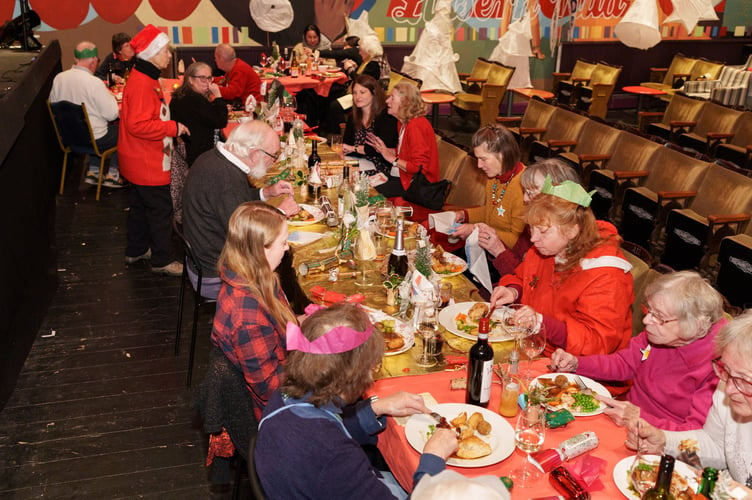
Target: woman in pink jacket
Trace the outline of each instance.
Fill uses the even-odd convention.
[[[167,67],[172,57],[167,36],[152,25],[148,25],[132,39],[131,44],[137,53],[137,59],[124,91],[118,145],[121,174],[131,183],[130,206],[127,229],[126,263],[132,264],[140,260],[151,259],[151,269],[154,273],[175,276],[182,276],[182,263],[171,261],[170,248],[173,212],[170,191],[170,163],[173,137],[190,133],[187,126],[169,119],[169,109],[165,101],[158,78],[162,69]]]

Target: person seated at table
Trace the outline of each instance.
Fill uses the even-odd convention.
[[[125,75],[129,73],[135,62],[135,52],[130,43],[132,37],[126,33],[121,33],[113,34],[111,41],[112,51],[101,62],[99,66],[95,72],[95,76],[106,82],[108,81],[108,76],[112,71],[114,84],[125,84]]]
[[[384,159],[367,141],[368,135],[372,134],[383,139],[387,148],[396,148],[398,140],[397,121],[395,117],[389,114],[386,105],[386,95],[380,84],[371,75],[360,75],[355,78],[352,91],[353,101],[353,115],[348,119],[343,139],[343,152],[347,155],[367,160],[373,164],[373,169],[367,170],[366,175],[373,175],[379,172],[388,175],[392,165]]]
[[[632,449],[637,449],[639,443],[641,453],[667,453],[698,468],[711,467],[721,470],[727,468],[732,479],[740,484],[735,484],[740,494],[732,498],[752,498],[752,311],[748,310],[723,327],[714,341],[716,357],[712,363],[720,381],[713,395],[711,407],[702,429],[679,431],[662,430],[642,418],[629,421],[626,445]],[[721,498],[718,482],[712,498]]]
[[[526,224],[513,247],[507,248],[494,229],[482,222],[478,224],[479,230],[479,244],[489,255],[491,264],[500,276],[512,273],[522,260],[525,253],[532,247],[529,228]],[[580,177],[575,170],[560,160],[551,158],[535,163],[526,167],[520,175],[520,181],[523,192],[523,201],[526,205],[539,194],[546,176],[550,176],[555,186],[567,180],[580,183]]]
[[[370,463],[360,445],[376,443],[376,435],[386,427],[386,415],[403,416],[430,412],[420,395],[401,392],[380,398],[360,399],[373,383],[373,371],[381,362],[384,351],[383,337],[375,331],[366,312],[357,305],[341,303],[312,313],[298,326],[293,322],[288,323],[286,337],[288,353],[283,384],[271,397],[260,420],[255,451],[256,470],[268,499],[308,498],[315,499],[348,498],[368,499],[405,498],[406,494],[394,480],[388,482]],[[424,474],[436,474],[445,468],[445,461],[458,447],[456,435],[452,429],[438,429],[426,443],[414,477],[416,484]]]
[[[495,251],[514,247],[525,226],[524,215],[523,190],[520,179],[525,168],[520,159],[520,150],[514,137],[505,127],[496,125],[487,125],[476,131],[471,142],[478,167],[489,178],[486,182],[486,205],[455,211],[455,222],[460,223],[452,235],[466,240],[476,227],[479,231],[479,244],[485,251],[490,264],[496,256]],[[492,281],[497,282],[501,274],[495,273],[495,267],[489,266]],[[464,256],[464,248],[459,250]]]
[[[446,500],[465,500],[469,498],[488,500],[510,500],[510,493],[498,476],[487,475],[474,477],[467,477],[451,469],[447,469],[435,475],[424,475],[410,495],[411,500],[433,500],[437,499]]]
[[[314,24],[310,24],[305,27],[303,34],[303,40],[295,45],[292,50],[298,62],[306,62],[309,57],[313,58],[316,51],[328,50],[331,49],[331,42],[327,39],[323,39],[319,28]]]
[[[630,417],[640,416],[653,425],[670,430],[698,429],[704,424],[718,380],[712,368],[713,343],[718,331],[727,323],[723,317],[722,296],[695,271],[684,271],[660,276],[647,287],[644,318],[645,330],[630,340],[628,347],[612,354],[583,356],[576,356],[558,348],[551,357],[552,371],[573,372],[604,381],[634,381],[623,402],[606,398],[604,410],[618,425],[625,425]]]
[[[227,235],[229,219],[236,208],[246,201],[266,201],[279,196],[284,196],[278,208],[289,217],[298,213],[299,207],[292,197],[293,187],[288,181],[280,181],[272,185],[259,188],[251,184],[263,178],[274,163],[280,151],[279,137],[269,125],[259,119],[240,124],[231,132],[226,143],[218,142],[214,148],[199,156],[190,169],[183,191],[183,219],[185,238],[191,245],[202,272],[202,295],[209,298],[216,298],[220,285],[217,263]],[[195,290],[197,284],[197,276],[189,266],[188,275]]]
[[[258,103],[261,101],[261,81],[259,76],[251,66],[244,61],[236,57],[236,53],[234,48],[228,44],[220,44],[215,48],[214,57],[217,68],[225,72],[223,76],[215,78],[215,83],[218,84],[221,96],[228,102],[234,101],[243,106],[249,95],[253,95]]]
[[[584,355],[612,353],[627,346],[632,333],[631,305],[634,299],[630,264],[621,253],[618,233],[611,223],[596,220],[590,208],[591,197],[577,182],[565,181],[555,187],[548,176],[539,195],[529,203],[526,217],[533,245],[513,274],[503,276],[492,293],[491,304],[498,306],[513,303],[526,305],[514,313],[514,321],[524,327],[539,328],[541,324],[545,326],[548,338],[546,351],[549,355],[557,346],[574,355]]]
[[[418,88],[409,82],[400,82],[395,85],[386,101],[388,113],[398,120],[398,143],[396,148],[388,147],[384,139],[373,134],[368,134],[367,143],[391,165],[388,181],[375,188],[387,198],[403,196],[415,175],[420,169],[429,182],[437,182],[440,178],[438,152],[434,131],[430,123],[425,117],[426,109]]]
[[[332,48],[333,49],[320,50],[320,58],[325,59],[334,59],[339,66],[346,59],[354,60],[359,66],[362,62],[362,57],[360,54],[359,45],[360,39],[358,36],[350,35],[345,38],[344,44],[343,48],[338,49]]]
[[[297,319],[281,288],[279,280],[275,272],[288,248],[288,229],[286,217],[272,206],[262,202],[247,202],[240,205],[232,214],[229,223],[226,241],[218,262],[222,282],[217,303],[210,342],[221,349],[227,357],[243,374],[254,402],[256,417],[260,418],[261,412],[272,394],[279,386],[286,356],[285,326],[290,322],[297,325]]]

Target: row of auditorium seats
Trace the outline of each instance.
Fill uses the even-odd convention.
[[[593,63],[585,60],[577,60],[571,72],[553,72],[553,88],[558,103],[567,104],[595,116],[605,119],[609,101],[617,83],[622,67],[602,62]]]

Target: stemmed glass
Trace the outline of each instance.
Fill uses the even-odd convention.
[[[508,304],[503,308],[502,317],[503,328],[511,335],[512,335],[515,341],[515,345],[514,350],[519,352],[520,346],[520,340],[527,335],[531,330],[527,327],[516,323],[514,319],[515,312],[524,306],[521,304]]]
[[[526,453],[528,456],[523,466],[512,471],[511,476],[514,482],[515,486],[524,487],[528,487],[540,477],[540,472],[529,462],[529,455],[540,450],[545,438],[546,421],[545,420],[545,411],[541,406],[533,405],[528,405],[519,416],[515,428],[515,443],[518,449]]]
[[[520,346],[524,352],[528,357],[528,364],[525,379],[527,383],[532,379],[531,368],[533,358],[541,354],[545,348],[546,344],[546,334],[545,325],[541,323],[537,331],[535,330],[531,330],[519,340]]]
[[[430,311],[433,311],[433,305],[429,303],[416,303],[414,306],[414,325],[421,336],[423,341],[422,351],[416,362],[417,365],[423,367],[431,367],[437,364],[437,358],[431,351],[437,335],[437,326],[435,320],[435,315],[426,314]]]

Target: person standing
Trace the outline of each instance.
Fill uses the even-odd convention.
[[[102,80],[107,81],[110,70],[113,73],[114,83],[119,84],[125,83],[126,73],[129,73],[132,68],[135,61],[135,52],[130,43],[132,37],[126,33],[117,33],[112,36],[112,52],[103,59],[94,75]]]
[[[81,41],[74,50],[74,66],[69,70],[59,73],[54,79],[49,99],[51,103],[66,101],[79,105],[85,104],[96,143],[100,151],[114,147],[118,140],[118,125],[117,121],[119,112],[116,98],[94,74],[98,61],[98,51],[96,45],[89,41]],[[123,186],[118,167],[118,156],[116,152],[111,158],[108,172],[103,182],[104,187],[119,188]],[[85,179],[86,184],[97,185],[99,176],[99,161],[97,157],[92,157]]]
[[[135,36],[131,42],[137,53],[137,60],[124,91],[121,115],[122,125],[119,136],[119,149],[123,175],[131,182],[130,205],[127,227],[126,263],[131,264],[144,259],[151,259],[151,272],[180,277],[183,271],[182,263],[171,260],[170,248],[173,210],[170,192],[170,166],[173,137],[191,133],[184,124],[172,120],[158,80],[161,70],[167,67],[172,57],[167,36],[152,25],[147,25]]]
[[[216,47],[214,55],[215,61],[217,68],[225,72],[224,76],[214,79],[219,87],[221,95],[226,101],[238,100],[244,104],[249,95],[253,95],[258,103],[261,99],[261,81],[258,75],[249,64],[237,58],[234,48],[227,44],[221,44]]]

